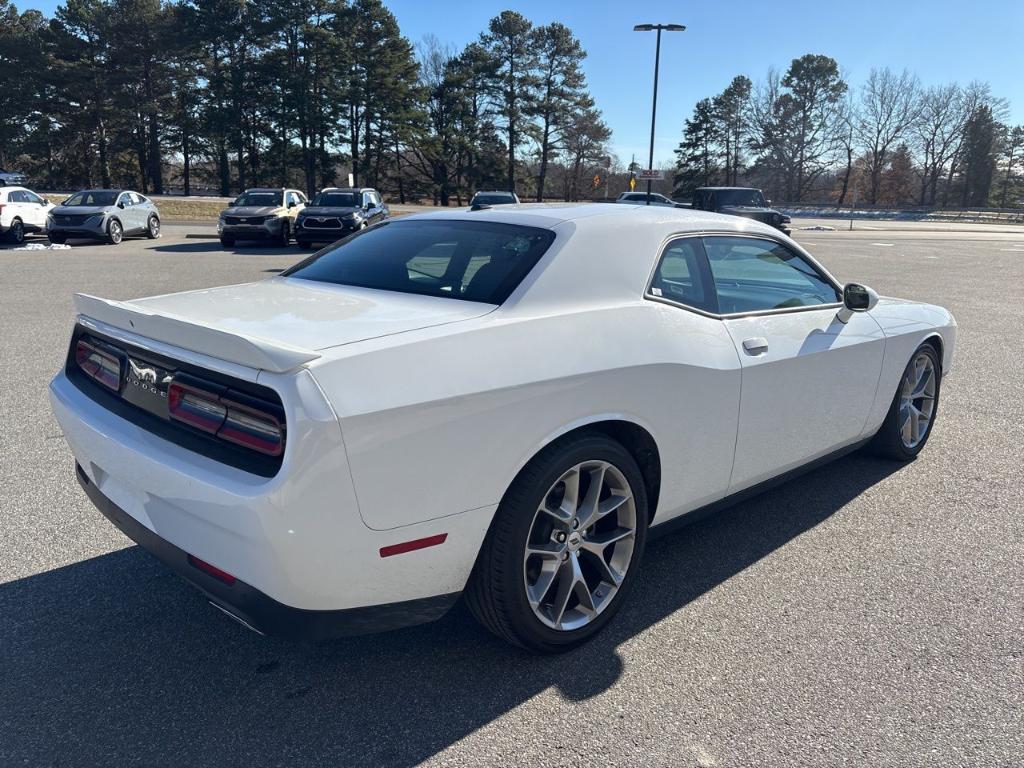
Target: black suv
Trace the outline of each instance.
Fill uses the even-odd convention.
[[[702,187],[693,191],[692,208],[696,210],[702,210],[754,219],[776,228],[788,235],[790,234],[790,218],[771,208],[760,189],[737,187]]]
[[[295,226],[295,240],[300,247],[309,248],[315,243],[330,243],[389,217],[390,211],[378,192],[371,188],[325,188],[299,213]]]

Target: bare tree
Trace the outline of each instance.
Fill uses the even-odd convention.
[[[922,92],[920,99],[920,116],[913,129],[920,182],[919,203],[934,205],[937,197],[939,180],[952,161],[959,145],[968,114],[965,108],[964,91],[956,83],[942,86],[934,86]]]
[[[906,137],[920,115],[920,87],[918,77],[906,70],[897,75],[888,68],[872,70],[861,90],[856,134],[858,142],[864,151],[864,161],[868,179],[868,201],[873,204],[878,201],[882,174],[893,148]]]

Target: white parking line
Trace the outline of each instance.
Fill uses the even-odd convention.
[[[894,246],[894,243],[875,242],[871,244],[875,246],[886,247],[890,247]]]

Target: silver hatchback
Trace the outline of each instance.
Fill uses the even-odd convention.
[[[51,211],[47,221],[47,233],[51,242],[62,243],[69,239],[86,239],[103,240],[117,245],[125,236],[144,235],[152,239],[160,235],[160,218],[158,209],[152,201],[137,192],[126,190],[97,189],[77,192]]]

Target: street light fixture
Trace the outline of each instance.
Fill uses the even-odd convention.
[[[656,116],[661,36],[662,31],[675,32],[682,32],[687,28],[683,25],[677,24],[639,24],[634,26],[634,31],[641,32],[656,31],[657,35],[652,112],[648,169],[653,170],[653,160]],[[652,179],[648,178],[647,183],[647,195],[646,204],[650,206],[651,200]]]

